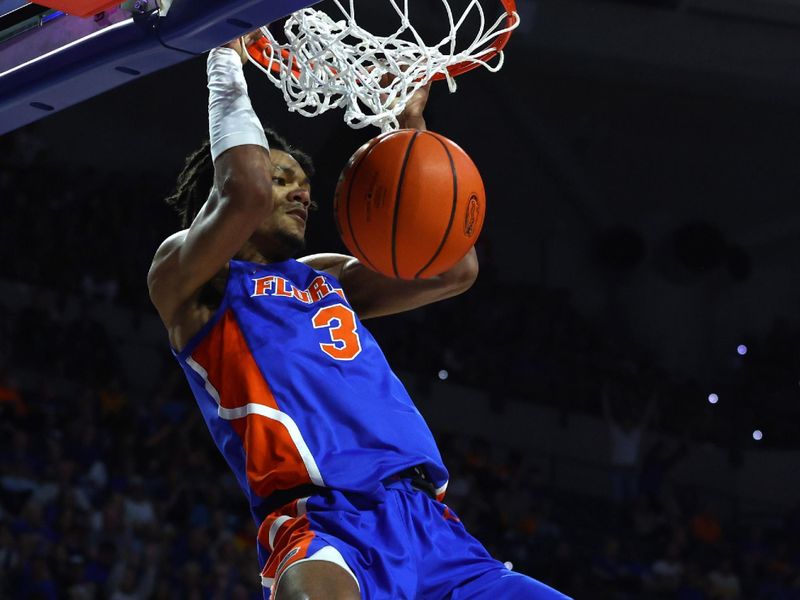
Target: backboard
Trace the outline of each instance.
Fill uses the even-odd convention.
[[[142,76],[187,60],[248,32],[316,2],[311,0],[133,0],[115,6],[88,18],[81,18],[21,0],[0,0],[0,135],[20,127]]]

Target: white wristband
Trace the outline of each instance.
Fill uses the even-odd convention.
[[[207,67],[209,98],[209,129],[212,161],[225,151],[236,146],[250,144],[262,146],[269,151],[269,145],[262,126],[252,107],[247,91],[247,87],[239,54],[233,48],[215,48],[208,54]]]

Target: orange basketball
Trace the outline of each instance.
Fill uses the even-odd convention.
[[[428,131],[405,129],[381,134],[357,150],[344,168],[337,184],[334,206],[335,216],[340,236],[350,252],[366,266],[387,276],[404,279],[429,278],[446,271],[461,259],[475,243],[482,228],[485,212],[485,191],[478,169],[464,150],[444,136]]]

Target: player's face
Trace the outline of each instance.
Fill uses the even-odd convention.
[[[305,241],[305,232],[311,203],[310,192],[310,183],[307,175],[297,161],[289,154],[280,150],[271,150],[273,212],[262,224],[255,233],[253,240],[265,256],[274,260],[289,258],[303,249]]]

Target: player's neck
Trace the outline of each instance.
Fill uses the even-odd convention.
[[[260,250],[249,240],[234,257],[237,260],[262,264],[266,264],[285,261],[288,257],[284,253],[278,252],[267,252]]]
[[[242,248],[234,257],[237,260],[265,264],[271,262],[262,253],[258,251],[252,243],[248,242]]]

